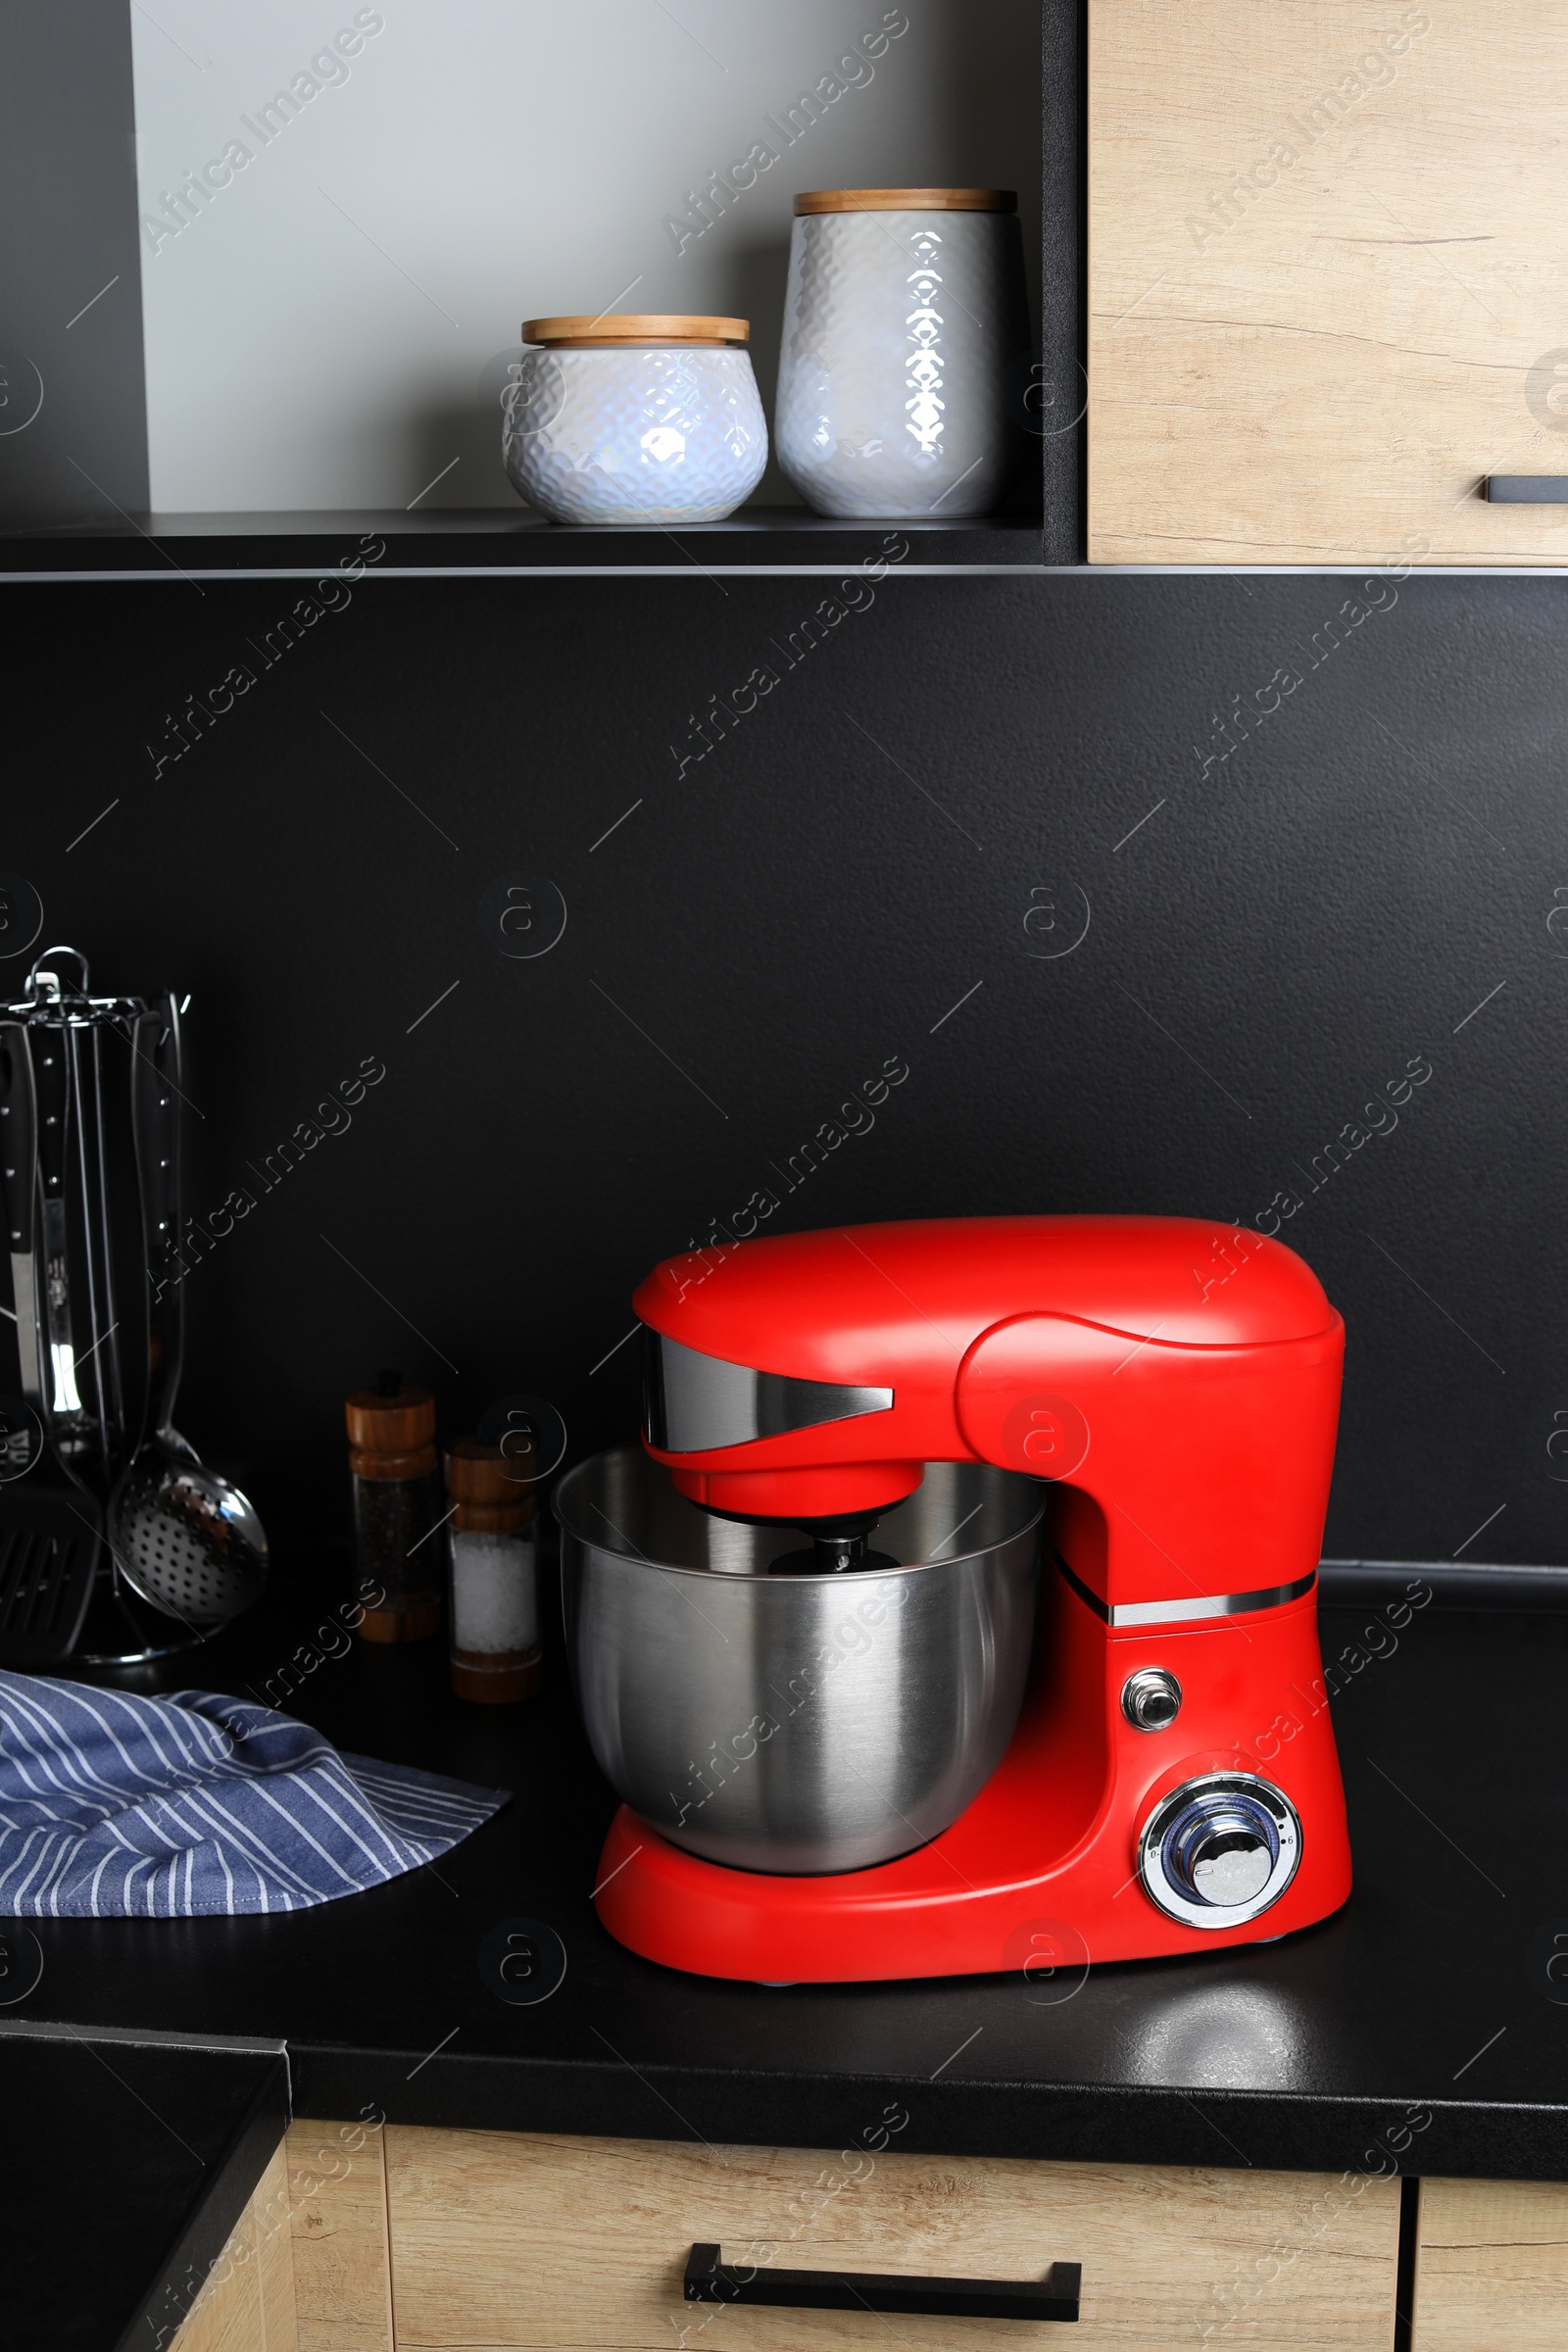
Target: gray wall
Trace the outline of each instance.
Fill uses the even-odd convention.
[[[141,512],[148,503],[139,249],[136,222],[129,11],[122,0],[50,0],[48,7],[12,0],[0,10],[0,527],[116,519],[115,508]]]

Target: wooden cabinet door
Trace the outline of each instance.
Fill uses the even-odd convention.
[[[1481,493],[1489,474],[1568,475],[1568,7],[1548,0],[1090,0],[1090,561],[1104,563],[1551,564],[1568,562],[1568,505],[1491,505]]]
[[[1422,2181],[1411,2352],[1561,2352],[1568,2343],[1568,2184],[1435,2179]]]
[[[1007,2322],[684,2303],[681,2278],[693,2242],[719,2242],[725,2262],[840,2271],[1040,2278],[1054,2260],[1082,2263],[1082,2317],[1062,2345],[1143,2352],[1218,2343],[1238,2352],[1390,2352],[1394,2323],[1399,2189],[1394,2180],[1228,2170],[1208,2171],[656,2142],[388,2127],[385,2138],[398,2352],[595,2347],[614,2352],[880,2352],[895,2343],[929,2352],[1015,2352],[1034,2329]]]

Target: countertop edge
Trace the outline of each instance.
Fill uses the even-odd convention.
[[[815,2148],[858,2137],[894,2108],[907,2115],[895,2143],[907,2152],[934,2155],[1276,2171],[1568,2180],[1568,2104],[1446,2100],[1229,2088],[929,2079],[875,2072],[821,2078],[749,2069],[743,2074],[665,2064],[628,2066],[594,2059],[495,2061],[443,2054],[408,2078],[406,2052],[341,2048],[299,2041],[290,2044],[298,2112],[325,2118],[358,2114],[372,2099],[390,2124],[456,2130]]]

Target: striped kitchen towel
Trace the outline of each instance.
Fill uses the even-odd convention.
[[[261,1704],[199,1690],[153,1698],[0,1670],[0,1917],[175,1917],[270,1913],[308,1908],[391,1880],[446,1852],[507,1802],[510,1793],[341,1753],[310,1727]]]

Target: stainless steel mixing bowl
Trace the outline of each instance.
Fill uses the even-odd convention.
[[[996,1769],[1012,1732],[1028,1676],[1037,1602],[1043,1491],[1037,1481],[978,1465],[929,1464],[919,1491],[877,1522],[870,1545],[898,1565],[841,1573],[768,1575],[769,1562],[804,1545],[801,1530],[724,1522],[685,1500],[640,1448],[625,1446],[582,1462],[558,1487],[565,1629],[577,1698],[595,1758],[623,1800],[671,1841],[722,1865],[784,1874],[839,1873],[886,1861],[924,1844],[953,1823]]]

